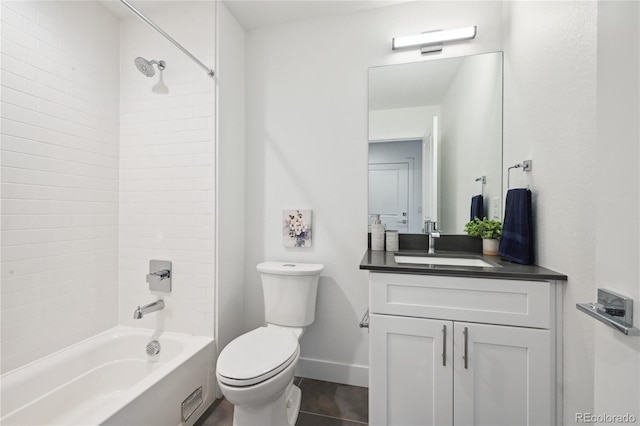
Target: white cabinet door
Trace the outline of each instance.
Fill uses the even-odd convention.
[[[550,330],[456,322],[454,326],[454,425],[489,425],[493,426],[508,425],[549,425],[554,423],[551,407],[551,353]]]
[[[369,424],[374,425],[400,425],[404,426],[451,425],[453,412],[452,400],[453,366],[453,322],[438,320],[372,314],[370,318],[370,365]]]

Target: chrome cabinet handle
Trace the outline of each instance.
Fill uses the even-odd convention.
[[[367,310],[358,326],[361,328],[369,328],[369,320],[370,322],[369,314],[369,310]]]
[[[468,370],[468,328],[464,327],[463,333],[464,337],[464,353],[463,357],[464,363],[464,368]]]
[[[446,346],[447,340],[446,325],[443,325],[442,331],[443,339],[443,346],[442,361],[442,365],[445,366],[446,366],[446,353],[447,349]]]

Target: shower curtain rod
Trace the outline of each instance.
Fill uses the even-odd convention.
[[[206,70],[208,75],[213,78],[215,74],[213,70],[208,67],[202,62],[187,50],[152,21],[139,11],[126,0],[119,0],[141,19],[153,28],[184,53],[203,68]]]

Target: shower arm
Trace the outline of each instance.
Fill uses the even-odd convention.
[[[202,62],[187,50],[152,21],[139,11],[126,0],[120,0],[121,4],[122,3],[141,19],[153,28],[184,53],[188,56],[195,62],[205,69],[208,75],[213,78],[215,74],[213,70],[208,67]]]

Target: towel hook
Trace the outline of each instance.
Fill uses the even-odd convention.
[[[522,164],[517,164],[508,168],[507,177],[507,189],[510,189],[510,173],[511,169],[520,168],[522,167]]]
[[[519,163],[512,166],[508,168],[507,173],[507,190],[511,189],[510,184],[510,173],[511,169],[518,168],[522,168],[524,172],[530,172],[532,169],[532,160],[526,160],[522,162],[524,163]],[[529,185],[527,185],[527,189],[529,189]]]
[[[486,184],[486,174],[475,179],[475,182],[481,181],[481,191],[480,195],[483,196],[484,185]]]

